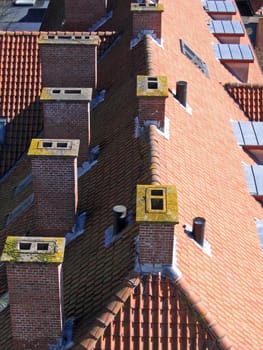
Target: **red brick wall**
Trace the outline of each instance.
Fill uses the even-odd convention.
[[[64,4],[65,8],[65,29],[75,31],[88,31],[89,27],[90,27],[106,15],[106,4],[107,0],[65,0]]]
[[[44,112],[44,134],[45,138],[64,139],[80,139],[80,147],[78,159],[78,166],[88,159],[88,155],[90,139],[90,124],[89,107],[89,103],[82,103],[74,101],[72,102],[66,102],[60,101],[56,102],[53,101],[49,102],[44,102],[43,106]]]
[[[72,229],[75,222],[75,217],[78,197],[77,182],[77,159],[73,157],[59,157],[51,156],[47,157],[43,156],[37,157],[31,157],[32,165],[34,199],[34,234],[42,236],[63,236]]]
[[[141,96],[137,99],[139,99],[138,106],[139,104],[139,119],[142,125],[144,121],[150,120],[154,120],[159,121],[161,127],[165,126],[164,125],[165,109],[165,98],[163,97],[141,97]]]
[[[137,37],[138,33],[142,30],[153,30],[157,37],[157,38],[161,38],[161,17],[162,13],[161,11],[149,12],[148,12],[137,11],[133,12],[133,38]]]
[[[56,343],[56,339],[61,336],[62,324],[61,299],[60,290],[61,283],[60,266],[53,264],[25,263],[13,263],[7,264],[8,282],[10,301],[10,307],[12,330],[15,350],[47,350],[47,345]]]
[[[40,50],[42,69],[42,82],[44,87],[83,87],[96,88],[97,84],[97,45],[91,45],[71,44],[67,45],[50,43],[51,44],[39,44]]]
[[[141,264],[147,263],[154,264],[172,264],[173,258],[174,234],[174,224],[162,224],[156,223],[152,224],[150,223],[148,224],[140,224],[139,229],[139,260]]]

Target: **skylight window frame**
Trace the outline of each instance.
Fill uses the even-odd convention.
[[[205,62],[198,56],[195,53],[181,38],[180,40],[180,45],[182,53],[191,61],[195,64],[200,71],[208,78],[209,78],[209,74],[207,66]]]
[[[7,119],[6,117],[0,117],[0,145],[5,143],[5,135],[6,131]]]

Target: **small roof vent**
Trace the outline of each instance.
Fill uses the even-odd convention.
[[[127,208],[123,205],[117,205],[113,207],[114,221],[113,230],[113,234],[116,235],[122,231],[125,227],[127,224]]]
[[[186,107],[187,93],[187,82],[185,81],[178,81],[176,85],[176,99],[185,107]]]
[[[206,220],[202,217],[195,217],[193,220],[193,233],[192,231],[193,237],[197,243],[199,243],[202,247],[204,243],[204,238],[205,224]]]

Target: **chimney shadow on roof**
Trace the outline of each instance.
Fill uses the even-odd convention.
[[[19,160],[29,146],[32,138],[36,137],[40,132],[43,128],[43,110],[38,96],[35,101],[31,103],[17,114],[13,120],[6,124],[5,137],[4,142],[0,151],[0,178]]]

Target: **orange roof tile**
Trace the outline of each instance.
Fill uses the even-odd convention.
[[[262,216],[262,206],[250,196],[247,189],[241,162],[253,162],[245,152],[237,146],[229,119],[246,120],[244,113],[223,88],[228,81],[238,84],[238,79],[215,59],[211,43],[217,40],[209,31],[206,24],[209,17],[199,2],[173,2],[164,0],[162,48],[148,35],[130,50],[130,22],[127,21],[127,30],[114,48],[100,64],[99,85],[107,88],[104,102],[92,112],[91,125],[92,134],[91,143],[101,147],[98,163],[79,179],[79,210],[88,212],[84,233],[66,247],[64,267],[64,286],[65,318],[72,317],[76,319],[74,333],[75,349],[116,349],[120,347],[140,348],[140,342],[145,341],[148,347],[161,341],[161,329],[157,326],[164,323],[164,347],[169,341],[173,348],[178,341],[174,334],[179,331],[183,346],[187,348],[187,331],[192,332],[192,328],[186,329],[183,322],[174,319],[173,312],[179,307],[178,318],[193,320],[193,313],[198,320],[197,327],[211,348],[247,350],[257,350],[263,347],[263,328],[261,317],[263,310],[262,294],[263,282],[263,258],[253,218]],[[176,266],[184,278],[164,282],[157,276],[136,278],[133,274],[137,252],[138,226],[134,222],[136,184],[154,183],[175,185],[178,193],[179,223],[175,228],[176,246]],[[135,83],[137,74],[166,75],[168,79],[169,95],[166,101],[166,116],[169,120],[169,138],[165,137],[153,124],[136,138],[134,132],[136,126],[135,119],[138,115]],[[126,206],[132,217],[132,224],[125,229],[122,236],[106,249],[105,244],[105,231],[113,222],[112,207],[120,203]],[[184,225],[191,225],[195,216],[202,216],[206,218],[205,238],[211,247],[211,255],[207,255],[187,234]],[[3,238],[8,231],[17,235],[29,230],[32,236],[32,213],[30,209],[23,216],[0,233]],[[209,78],[180,51],[180,38],[208,65]],[[188,81],[187,103],[191,108],[192,114],[181,106],[172,94],[178,80]],[[257,62],[249,64],[248,83],[261,84],[262,76]],[[5,188],[11,193],[17,179],[11,174],[0,190],[1,196]],[[10,197],[5,207],[5,213],[13,206]],[[153,169],[156,153],[159,159],[158,166]],[[160,317],[160,306],[161,301],[164,312]],[[249,41],[246,35],[243,42]]]

